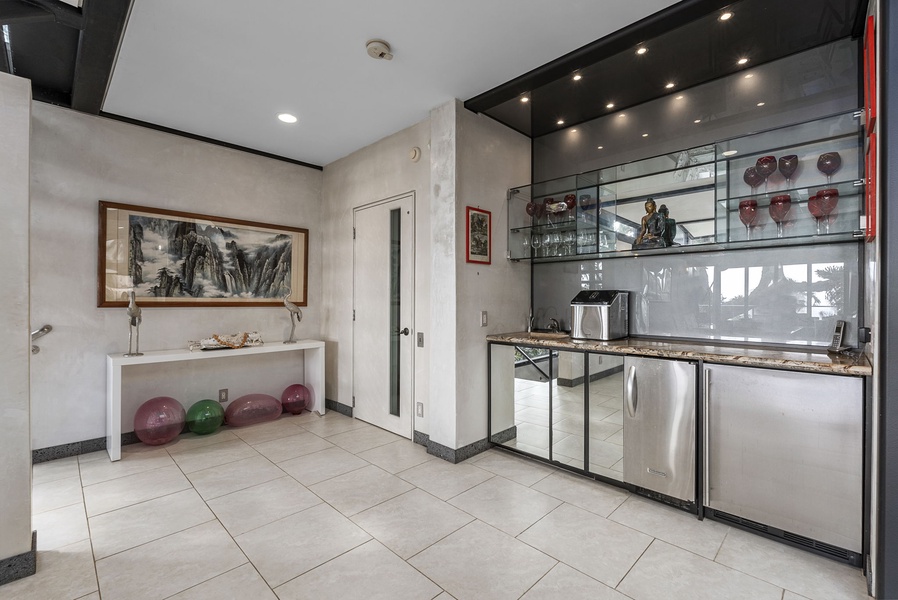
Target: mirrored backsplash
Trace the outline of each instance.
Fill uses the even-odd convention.
[[[545,327],[551,318],[557,318],[563,329],[570,330],[570,301],[580,291],[586,289],[626,290],[630,292],[630,335],[759,344],[829,346],[836,319],[847,320],[846,343],[855,346],[859,316],[862,246],[857,242],[684,254],[674,254],[537,264],[533,268],[533,312],[537,327]]]

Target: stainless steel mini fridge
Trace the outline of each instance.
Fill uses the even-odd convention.
[[[685,361],[627,356],[624,360],[624,447],[623,480],[628,483],[688,502],[695,502],[696,429],[696,364]]]

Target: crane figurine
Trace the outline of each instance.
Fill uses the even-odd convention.
[[[285,344],[297,343],[294,337],[296,325],[302,320],[302,311],[298,306],[289,300],[290,295],[293,293],[288,287],[287,293],[284,297],[283,301],[285,308],[289,311],[291,323],[291,330],[288,339],[283,342]]]
[[[129,303],[127,308],[127,312],[129,319],[129,348],[126,357],[142,356],[144,354],[139,352],[139,327],[142,321],[142,309],[137,305],[136,300],[135,293],[132,289],[129,294]],[[132,337],[135,342],[133,353],[132,350]]]

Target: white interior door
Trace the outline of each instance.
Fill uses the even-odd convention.
[[[354,326],[353,331],[353,389],[355,417],[407,438],[412,438],[413,360],[414,219],[414,195],[409,194],[353,210],[355,233],[353,275]]]

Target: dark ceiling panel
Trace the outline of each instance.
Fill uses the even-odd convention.
[[[77,110],[93,114],[100,113],[114,65],[116,56],[130,10],[132,0],[87,0],[84,5],[84,30],[74,73],[74,84],[71,107]]]
[[[37,93],[39,89],[52,90],[57,98],[71,96],[73,76],[80,32],[76,29],[50,21],[51,22],[21,23],[8,25],[12,58],[13,74],[30,79],[33,85],[36,99],[40,99]]]

